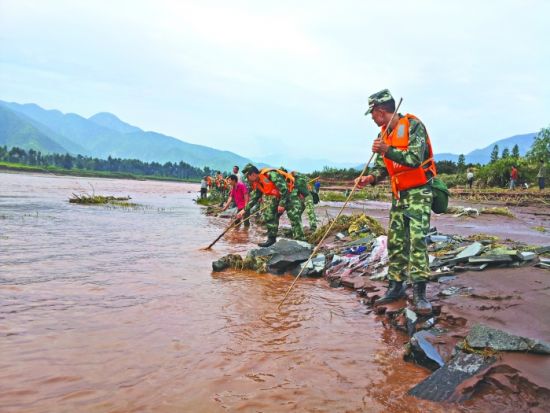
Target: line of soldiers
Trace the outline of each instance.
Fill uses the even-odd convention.
[[[262,201],[263,214],[267,232],[267,240],[257,245],[264,247],[270,246],[276,242],[279,224],[279,218],[286,212],[291,224],[293,238],[299,240],[305,239],[302,223],[302,213],[307,210],[310,229],[314,231],[317,227],[317,221],[314,209],[314,203],[308,179],[305,175],[295,171],[289,172],[284,168],[265,168],[261,170],[251,164],[247,164],[243,169],[243,173],[246,177],[250,188],[250,196],[249,201],[244,209],[238,213],[237,218],[246,219],[254,208]]]
[[[241,172],[246,179],[246,185],[249,193],[248,200],[244,208],[240,208],[235,218],[237,220],[243,220],[250,216],[252,211],[262,207],[264,223],[267,229],[267,241],[257,244],[261,247],[266,247],[275,243],[277,238],[280,217],[286,212],[291,224],[293,238],[299,240],[306,240],[302,224],[302,216],[305,211],[307,215],[310,229],[314,232],[317,228],[317,218],[315,213],[313,192],[319,188],[311,186],[307,176],[296,171],[289,172],[284,168],[266,168],[259,170],[255,165],[248,163]],[[214,178],[206,177],[209,186],[214,194],[218,194],[223,199],[229,201],[232,196],[231,190],[234,186],[228,181],[230,177],[224,178],[219,170]],[[233,176],[238,176],[239,169],[236,165],[233,170]],[[245,220],[245,225],[249,226],[249,221]],[[318,203],[318,195],[316,199]]]

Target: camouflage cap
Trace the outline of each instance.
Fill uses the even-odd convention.
[[[368,101],[369,107],[365,115],[369,115],[372,111],[376,105],[384,103],[389,101],[394,100],[393,97],[388,89],[384,89],[380,91],[369,96]]]
[[[247,175],[251,168],[255,167],[254,166],[252,163],[248,163],[248,165],[247,163],[243,169],[242,168],[242,173],[245,175]]]

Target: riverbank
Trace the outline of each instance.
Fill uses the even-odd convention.
[[[474,326],[481,325],[518,336],[550,343],[550,270],[534,267],[535,261],[518,268],[497,268],[480,271],[450,272],[428,284],[427,294],[434,307],[433,328],[426,330],[433,332],[429,343],[445,363],[451,363],[457,352],[457,346],[463,344]],[[518,411],[541,412],[550,409],[550,356],[523,352],[498,351],[491,355],[497,359],[485,368],[481,369],[460,387],[449,392],[448,401],[466,400],[460,406],[488,411]],[[509,216],[498,215],[456,216],[451,214],[433,215],[431,227],[436,227],[439,233],[478,238],[499,237],[497,242],[534,247],[550,247],[550,212],[533,206],[511,206]],[[407,330],[407,323],[403,311],[411,304],[404,299],[389,305],[373,306],[373,302],[385,292],[386,282],[373,281],[367,276],[348,274],[347,288],[356,290],[358,299],[366,305],[371,316],[389,328],[394,328],[401,336],[404,343],[408,343],[412,332]],[[387,227],[389,203],[363,201],[352,203],[345,213],[350,214],[361,212],[378,219]],[[411,347],[404,346],[401,351],[408,359],[425,366],[430,366],[430,361],[411,354]],[[325,203],[319,210],[319,215],[334,216],[337,212],[340,203]],[[469,203],[453,200],[452,205],[480,209],[490,207],[492,203]],[[422,388],[425,397],[434,397],[431,393]],[[441,394],[445,386],[438,378]],[[335,239],[329,238],[327,244],[333,243]],[[540,256],[550,256],[546,253]],[[411,388],[417,383],[411,383]]]
[[[499,250],[511,255],[508,264],[493,265],[488,268],[464,265],[440,273],[434,272],[427,294],[434,307],[434,316],[425,318],[409,317],[407,310],[411,303],[404,299],[389,305],[373,306],[374,301],[385,292],[386,282],[376,281],[383,272],[383,263],[376,264],[381,254],[371,253],[378,258],[369,258],[369,252],[378,233],[369,237],[369,232],[363,235],[365,240],[352,243],[358,252],[350,251],[350,239],[342,226],[341,234],[329,236],[321,249],[324,258],[317,258],[314,262],[328,258],[324,273],[327,284],[337,288],[342,286],[355,292],[354,300],[365,306],[368,316],[394,332],[402,344],[396,348],[402,357],[424,368],[434,375],[416,381],[410,380],[405,391],[415,395],[418,404],[421,398],[447,403],[452,402],[460,409],[482,411],[522,411],[531,412],[546,411],[550,406],[550,356],[534,354],[528,347],[516,345],[517,341],[550,343],[550,275],[548,269],[535,267],[539,259],[530,252],[515,256],[521,251],[539,251],[540,259],[548,259],[550,250],[550,213],[531,207],[515,206],[495,214],[447,214],[433,216],[432,223],[439,233],[452,235],[458,239],[473,240],[455,244],[455,248],[463,248],[477,240],[482,240],[488,251]],[[345,211],[346,215],[362,214],[379,219],[387,228],[388,202],[355,201]],[[470,335],[481,329],[489,329],[489,336],[506,334],[523,338],[511,338],[512,344],[502,347],[490,340],[480,347]],[[342,203],[323,203],[316,210],[325,221],[337,214]],[[297,250],[286,258],[276,255],[258,270],[278,271],[275,262],[288,262],[291,257],[298,260],[300,255]],[[490,203],[453,205],[455,210],[483,210],[494,212]],[[471,373],[449,373],[446,369],[460,362],[460,368]],[[515,346],[517,351],[508,351]]]
[[[23,173],[40,173],[51,174],[61,176],[91,177],[116,179],[147,180],[173,182],[181,182],[196,183],[200,182],[200,179],[184,179],[147,175],[140,175],[118,172],[85,170],[79,169],[67,169],[48,166],[49,167],[31,166],[22,164],[6,162],[0,162],[0,171],[4,172]]]

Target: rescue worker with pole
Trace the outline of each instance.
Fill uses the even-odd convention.
[[[244,209],[237,214],[237,219],[245,218],[249,215],[251,210],[263,199],[267,206],[264,212],[264,217],[267,230],[267,241],[257,244],[261,247],[268,247],[275,243],[277,238],[280,216],[286,211],[291,224],[294,239],[304,240],[304,235],[301,220],[302,208],[302,204],[297,192],[294,188],[294,177],[290,174],[284,171],[270,168],[265,168],[260,171],[253,164],[247,164],[242,171],[250,184],[251,190],[249,201]]]
[[[389,268],[388,272],[389,284],[385,295],[374,303],[382,304],[398,300],[406,296],[404,283],[409,277],[413,284],[413,304],[417,313],[421,315],[431,314],[432,307],[426,296],[426,287],[430,274],[426,240],[430,225],[432,198],[431,180],[437,174],[430,140],[425,126],[418,118],[411,114],[392,116],[395,109],[395,102],[389,90],[385,89],[370,96],[368,101],[369,107],[365,115],[371,115],[373,120],[382,130],[372,145],[372,152],[379,154],[369,175],[359,177],[356,181],[358,187],[362,188],[368,184],[374,185],[389,176],[392,192],[392,200],[388,236]]]

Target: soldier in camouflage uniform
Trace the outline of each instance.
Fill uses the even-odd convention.
[[[317,228],[317,220],[314,208],[313,196],[311,195],[311,191],[308,182],[308,177],[296,171],[292,171],[291,173],[295,178],[295,187],[301,199],[303,199],[302,212],[305,210],[307,214],[310,228],[314,232]]]
[[[389,285],[387,292],[376,304],[391,302],[406,296],[404,283],[409,277],[413,284],[413,303],[418,314],[430,314],[432,309],[425,295],[426,284],[430,274],[427,247],[425,239],[429,230],[432,199],[431,179],[436,173],[430,141],[424,124],[414,116],[397,114],[388,126],[395,109],[395,102],[389,91],[386,89],[369,96],[369,108],[366,115],[371,114],[374,121],[382,130],[373,144],[372,151],[378,154],[370,175],[362,177],[358,182],[359,188],[369,184],[374,185],[386,177],[391,179],[393,192],[388,237],[389,269],[388,273]],[[402,180],[409,185],[403,184],[394,177],[403,177],[397,171],[423,175],[425,179]],[[389,144],[397,141],[400,137],[405,143],[397,147]],[[387,127],[387,134],[382,133]],[[400,190],[404,185],[407,190]]]
[[[304,240],[304,235],[301,221],[302,207],[302,203],[296,190],[289,191],[286,178],[282,173],[276,170],[268,170],[262,173],[253,165],[247,164],[243,169],[243,173],[247,178],[252,188],[249,201],[243,211],[236,216],[240,218],[249,216],[250,212],[258,203],[263,198],[265,203],[264,218],[267,230],[267,238],[266,242],[258,244],[261,247],[266,247],[275,243],[278,231],[280,216],[286,211],[291,224],[294,239]],[[266,188],[271,188],[266,193],[262,191]]]

